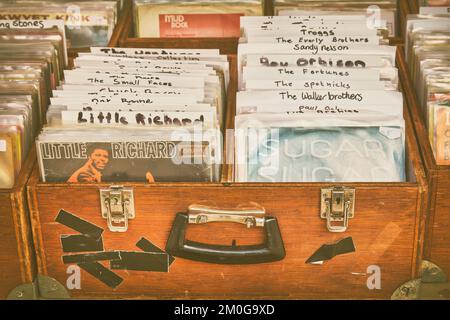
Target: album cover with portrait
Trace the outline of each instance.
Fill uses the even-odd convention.
[[[37,148],[43,182],[90,183],[113,182],[146,182],[150,183],[157,182],[209,182],[213,180],[213,167],[211,163],[209,144],[204,141],[197,142],[177,141],[136,141],[114,142],[37,142]]]

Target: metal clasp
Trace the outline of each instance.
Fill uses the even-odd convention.
[[[193,224],[203,224],[211,222],[233,222],[243,224],[247,226],[247,228],[256,227],[264,227],[265,219],[264,217],[265,213],[265,209],[241,209],[227,210],[214,208],[206,206],[198,205],[190,205],[188,211],[188,223]]]
[[[107,189],[100,189],[101,210],[103,218],[107,220],[108,227],[111,232],[126,232],[128,229],[128,219],[135,219],[135,213],[133,189],[131,188],[125,188],[121,186],[112,186]]]
[[[321,189],[321,212],[320,214],[321,218],[327,220],[327,229],[331,232],[345,232],[348,227],[348,220],[354,217],[355,195],[355,189],[347,187],[334,187],[330,188],[325,188]]]

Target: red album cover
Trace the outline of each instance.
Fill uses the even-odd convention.
[[[245,14],[159,14],[160,37],[175,37],[179,38],[198,37],[240,37],[240,17]]]

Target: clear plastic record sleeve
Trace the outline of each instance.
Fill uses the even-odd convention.
[[[420,15],[409,15],[406,27],[405,49],[406,59],[408,63],[410,75],[413,80],[418,100],[421,107],[428,131],[429,140],[431,145],[438,165],[449,165],[448,157],[447,124],[448,97],[450,90],[450,15],[446,14],[422,14]]]
[[[255,116],[238,116],[237,120],[236,147],[236,154],[235,158],[238,162],[236,175],[237,181],[242,182],[400,182],[405,181],[405,161],[404,124],[403,120],[364,119],[352,118],[338,119],[334,117],[289,118],[278,115],[259,115]]]
[[[117,20],[118,12],[117,1],[73,1],[69,2],[53,1],[33,1],[25,0],[23,1],[0,3],[0,20],[55,20],[60,19],[64,20],[66,29],[66,35],[71,47],[79,48],[83,47],[107,45],[112,33]]]
[[[25,160],[28,155],[37,134],[44,120],[52,89],[56,88],[63,75],[62,70],[66,62],[66,48],[64,44],[64,34],[61,23],[52,21],[34,20],[29,20],[25,22],[21,20],[2,20],[4,12],[4,6],[9,4],[1,3],[0,8],[0,130],[0,188],[12,188]]]
[[[48,124],[37,138],[37,149],[41,179],[45,182],[93,183],[108,182],[216,182],[220,176],[222,150],[219,124],[223,117],[225,73],[229,71],[227,59],[216,50],[199,50],[92,47],[90,53],[81,54],[75,64],[77,69],[64,71],[65,83],[53,92],[47,115]],[[166,60],[167,57],[178,57],[183,60]]]
[[[62,20],[29,20],[23,21],[25,20],[0,20],[0,29],[14,30],[16,31],[25,29],[32,30],[36,29],[41,30],[50,30],[55,27],[57,28],[60,33],[62,37],[62,41],[64,56],[65,66],[68,66],[67,42],[64,21]]]

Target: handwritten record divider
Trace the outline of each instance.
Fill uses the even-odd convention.
[[[412,115],[414,127],[416,131],[419,148],[422,152],[422,157],[426,173],[427,182],[429,186],[429,213],[427,218],[424,248],[424,259],[428,260],[439,266],[446,274],[450,274],[450,248],[449,244],[450,240],[450,203],[449,199],[450,189],[450,166],[441,165],[437,165],[428,136],[428,133],[424,118],[411,80],[407,71],[408,69],[403,55],[400,55],[399,62],[400,73],[405,90],[407,99]]]
[[[119,35],[118,42],[119,47],[142,48],[178,48],[219,49],[221,54],[237,54],[237,46],[239,39],[234,37],[210,38],[138,38],[134,36],[134,22],[133,9],[124,19],[120,32],[115,33]],[[403,44],[403,32],[404,20],[409,11],[408,0],[399,0],[397,14],[397,35],[389,38],[389,45],[398,45]],[[274,15],[274,5],[273,0],[263,0],[263,11],[267,17]]]
[[[400,285],[418,276],[422,253],[427,192],[426,180],[409,112],[405,104],[407,167],[407,183],[233,183],[233,164],[223,166],[221,183],[120,183],[121,188],[111,188],[113,183],[90,184],[46,183],[40,182],[38,168],[34,169],[27,188],[39,274],[53,278],[64,287],[72,298],[116,298],[167,299],[171,298],[282,299],[330,299],[343,298],[388,299]],[[265,228],[247,228],[241,224],[226,222],[187,225],[187,210],[190,205],[213,202],[218,209],[234,208],[253,202],[265,208]],[[332,192],[337,198],[344,195],[345,202],[352,202],[342,190],[350,191],[354,188],[354,217],[348,220],[348,228],[342,233],[328,232],[326,219],[321,218],[321,203],[343,213],[321,193]],[[101,190],[111,191],[110,197],[122,199],[123,206],[114,206],[114,211],[135,212],[125,232],[112,232],[102,212],[102,204],[109,204]],[[227,128],[234,128],[235,96],[237,88],[237,72],[236,55],[229,55],[232,68],[227,113]],[[62,249],[68,236],[74,240],[89,241],[90,252],[73,257]],[[326,256],[315,260],[327,260],[322,265],[305,263],[321,253]],[[368,278],[375,272],[381,277],[378,284]],[[194,40],[189,47],[194,48],[207,45]],[[179,256],[174,259],[164,251],[169,248]],[[156,256],[146,262],[147,252],[153,252]],[[167,47],[177,41],[168,40],[160,46]],[[260,245],[253,250],[245,245]],[[224,148],[233,148],[229,142]]]
[[[36,161],[36,153],[34,148],[30,152],[25,162],[13,188],[9,189],[0,189],[0,271],[0,299],[17,299],[24,298],[31,299],[35,297],[35,289],[33,284],[36,279],[36,267],[32,235],[26,196],[26,184],[35,165]]]

